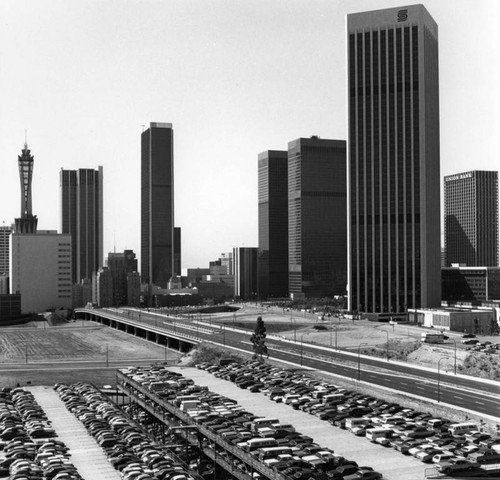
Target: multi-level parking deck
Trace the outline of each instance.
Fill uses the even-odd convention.
[[[165,400],[160,396],[118,371],[117,376],[117,383],[118,389],[127,395],[131,401],[136,403],[158,420],[158,425],[165,430],[174,429],[193,445],[198,445],[202,452],[221,468],[240,480],[248,480],[253,478],[254,471],[269,480],[287,480],[287,477],[271,469],[259,461],[253,456],[243,451],[202,425],[197,423],[188,415],[172,404]],[[235,468],[235,462],[246,465],[245,471]]]

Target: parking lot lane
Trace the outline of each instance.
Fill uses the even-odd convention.
[[[371,443],[365,437],[357,437],[312,415],[271,400],[261,393],[252,393],[245,389],[241,389],[231,382],[219,379],[206,371],[187,367],[172,367],[171,370],[178,371],[187,378],[191,378],[197,385],[206,385],[210,390],[236,400],[242,407],[256,415],[277,418],[283,423],[291,423],[300,432],[311,437],[321,446],[333,449],[335,453],[355,461],[361,466],[370,466],[384,475],[385,480],[422,480],[425,476],[425,469],[431,466],[423,463],[412,457],[406,456],[395,450]]]
[[[72,413],[68,411],[56,392],[50,387],[37,386],[29,388],[39,405],[42,407],[56,432],[58,436],[57,438],[66,444],[71,455],[70,460],[76,468],[84,480],[120,480],[121,478],[118,471],[114,469],[107,459],[102,449],[88,433],[83,425]]]

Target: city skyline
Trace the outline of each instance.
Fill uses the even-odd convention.
[[[5,25],[0,34],[0,49],[5,73],[0,80],[4,108],[0,114],[2,173],[6,186],[0,194],[0,220],[9,226],[18,215],[19,195],[17,159],[27,129],[30,148],[36,157],[33,175],[33,210],[37,214],[40,229],[58,229],[58,170],[101,165],[106,169],[104,211],[104,251],[140,250],[140,127],[154,120],[176,124],[176,224],[183,229],[183,268],[207,266],[209,260],[234,247],[257,245],[257,154],[265,149],[280,149],[291,138],[310,137],[347,139],[345,14],[406,5],[403,1],[316,1],[235,3],[231,2],[127,2],[126,6],[112,0],[104,5],[85,1],[69,6],[63,2],[2,2],[0,8]],[[498,34],[485,26],[500,18],[500,5],[493,1],[433,1],[423,3],[439,26],[440,38],[441,177],[467,170],[472,158],[479,170],[499,170],[493,142],[500,125],[500,104],[498,96],[490,96],[500,78],[498,62],[484,62],[495,54]]]

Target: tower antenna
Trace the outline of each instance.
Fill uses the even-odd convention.
[[[24,145],[26,149],[27,147],[27,129],[25,129],[25,141]]]

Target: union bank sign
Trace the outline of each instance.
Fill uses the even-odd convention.
[[[445,180],[446,182],[459,180],[463,179],[472,178],[473,175],[472,172],[466,172],[468,173],[463,173],[445,177]]]

